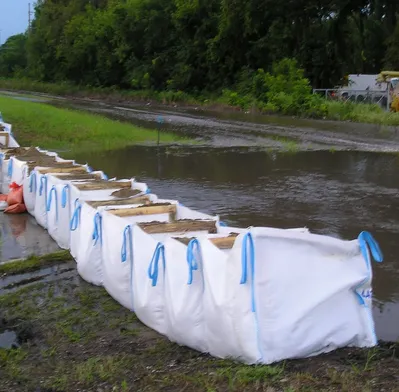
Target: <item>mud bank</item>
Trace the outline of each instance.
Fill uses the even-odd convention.
[[[308,359],[287,361],[271,366],[247,366],[226,360],[218,360],[172,343],[138,321],[134,314],[116,303],[103,288],[94,287],[82,281],[75,271],[74,275],[45,283],[41,282],[0,296],[1,313],[0,325],[0,368],[1,378],[0,391],[73,392],[80,390],[89,391],[300,391],[399,391],[399,347],[392,343],[383,343],[371,350],[350,349],[338,350],[326,355]]]
[[[152,127],[156,126],[165,131],[172,131],[185,136],[196,138],[198,143],[212,147],[252,147],[280,151],[309,151],[326,150],[349,151],[386,152],[399,152],[399,127],[392,127],[369,124],[361,124],[314,120],[305,120],[292,118],[239,113],[180,109],[167,110],[161,106],[146,106],[132,105],[116,106],[103,102],[84,102],[76,100],[72,102],[57,102],[56,104],[82,110],[95,112],[111,118],[130,122],[143,127]],[[160,117],[163,123],[159,125]]]

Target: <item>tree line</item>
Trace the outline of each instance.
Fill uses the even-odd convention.
[[[274,63],[286,58],[295,59],[314,88],[332,87],[342,82],[342,78],[349,73],[379,73],[384,67],[399,71],[399,27],[398,22],[399,0],[136,0],[39,0],[36,5],[34,21],[26,33],[10,37],[0,49],[0,77],[28,77],[37,81],[54,82],[71,82],[82,85],[132,89],[179,90],[192,93],[211,92],[246,84],[250,79],[254,84],[261,70],[270,71]]]

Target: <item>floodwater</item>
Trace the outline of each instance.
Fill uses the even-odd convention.
[[[13,348],[18,348],[18,341],[16,332],[12,330],[5,330],[4,332],[0,332],[0,348],[10,349]]]
[[[375,317],[377,334],[380,339],[396,341],[399,337],[399,167],[399,155],[358,152],[331,152],[321,151],[289,153],[272,153],[244,148],[163,147],[158,150],[152,147],[136,147],[100,154],[85,154],[75,158],[87,161],[96,169],[102,169],[111,177],[115,176],[122,178],[136,177],[138,181],[147,182],[152,192],[164,198],[177,199],[186,206],[212,214],[217,214],[230,226],[270,226],[279,228],[308,227],[312,232],[330,235],[345,239],[355,239],[361,231],[366,230],[371,232],[379,243],[384,253],[385,259],[381,265],[374,264]]]
[[[0,263],[15,259],[27,258],[32,255],[42,255],[55,252],[60,250],[57,245],[43,228],[37,224],[36,220],[32,216],[27,213],[21,214],[5,214],[1,212],[0,215]]]

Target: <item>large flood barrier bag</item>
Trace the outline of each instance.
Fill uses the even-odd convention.
[[[235,267],[241,275],[240,283],[248,287],[252,312],[256,320],[256,331],[262,363],[271,363],[285,359],[307,357],[346,346],[363,347],[371,347],[377,343],[371,305],[372,257],[378,262],[382,261],[382,255],[378,246],[370,234],[363,231],[356,240],[346,241],[330,237],[308,233],[289,232],[277,229],[252,228],[248,234],[248,247],[242,257],[242,264]]]

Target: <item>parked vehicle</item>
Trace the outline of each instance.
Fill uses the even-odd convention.
[[[389,82],[383,78],[381,78],[381,74],[349,74],[345,79],[346,81],[345,85],[337,88],[336,95],[337,99],[349,100],[354,102],[377,103],[386,108],[388,103],[388,88]]]

